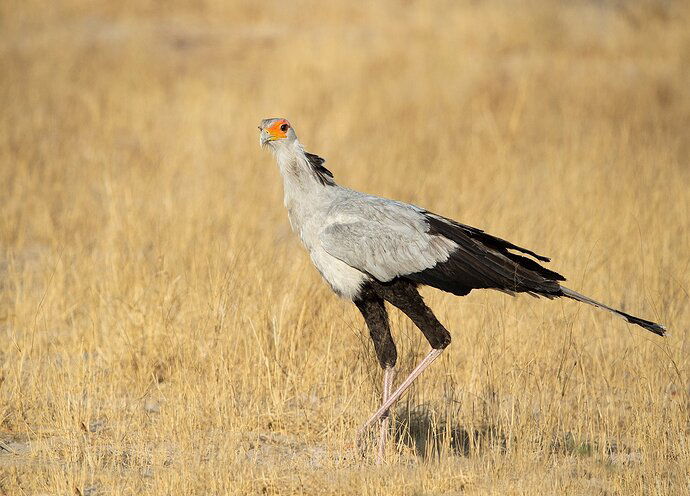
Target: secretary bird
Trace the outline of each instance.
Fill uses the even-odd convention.
[[[362,314],[370,332],[378,360],[384,372],[382,405],[359,430],[360,435],[381,418],[377,463],[382,460],[386,441],[389,409],[451,342],[450,334],[424,302],[416,287],[427,285],[462,297],[474,289],[495,289],[511,295],[522,293],[549,298],[565,297],[607,310],[660,336],[665,335],[665,327],[618,310],[562,286],[563,276],[544,267],[526,255],[542,262],[550,262],[548,258],[482,231],[409,204],[362,193],[338,185],[320,157],[305,151],[289,121],[280,117],[262,120],[259,127],[261,147],[268,146],[274,154],[284,182],[284,201],[292,228],[298,233],[315,266],[336,294],[353,302]],[[432,349],[403,382],[392,392],[397,353],[391,334],[385,300],[399,309],[421,330]]]

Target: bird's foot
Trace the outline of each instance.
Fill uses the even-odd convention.
[[[378,452],[375,464],[380,465],[383,460],[385,452],[385,448],[389,427],[389,413],[387,410],[381,419],[381,424],[379,434]],[[385,403],[391,394],[393,381],[395,376],[395,367],[387,367],[384,369],[382,403]],[[361,457],[364,458],[369,450],[369,446],[372,440],[368,435],[368,431],[365,427],[358,430],[356,439],[356,443]]]
[[[410,387],[418,376],[445,350],[443,349],[432,349],[403,382],[383,403],[379,409],[370,417],[360,429],[358,433],[358,438],[375,422],[387,415],[390,408]]]
[[[364,457],[367,451],[365,442],[368,430],[375,421],[382,420],[381,430],[379,440],[379,449],[377,459],[377,464],[380,464],[385,453],[385,445],[388,429],[388,424],[387,422],[390,408],[411,386],[416,379],[445,349],[432,349],[426,356],[392,394],[387,395],[381,406],[358,431],[357,436],[357,444],[360,450],[360,454]],[[387,373],[384,377],[384,395],[386,391],[386,385],[391,386],[394,372],[394,369],[386,369]],[[388,374],[388,370],[392,370],[389,378]]]

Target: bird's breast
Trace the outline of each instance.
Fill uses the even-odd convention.
[[[313,264],[335,293],[344,298],[352,300],[357,297],[364,282],[368,279],[367,275],[327,253],[321,245],[319,235],[325,224],[325,214],[304,209],[295,204],[286,204],[288,215],[293,231],[297,234],[310,255]]]
[[[319,272],[336,294],[346,299],[355,300],[358,296],[363,285],[366,281],[371,280],[369,276],[327,253],[322,248],[318,247],[310,251],[310,255],[313,263]]]
[[[288,216],[292,229],[299,237],[304,246],[309,250],[313,248],[316,236],[315,227],[315,220],[313,215],[310,215],[302,209],[298,208],[294,206],[288,206]]]

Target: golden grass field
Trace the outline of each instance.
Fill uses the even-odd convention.
[[[690,493],[690,11],[687,2],[382,2],[368,7],[348,2],[49,2],[9,0],[0,9],[0,494],[160,495],[167,494],[322,494],[367,495],[594,494],[673,495]],[[381,372],[357,308],[331,294],[290,229],[282,203],[282,183],[271,154],[258,148],[258,122],[272,116],[288,116],[308,150],[324,156],[340,184],[421,205],[552,257],[550,266],[569,277],[568,286],[640,316],[666,324],[672,336],[662,339],[598,310],[570,301],[548,301],[481,290],[461,299],[427,289],[422,293],[453,335],[453,344],[396,408],[394,438],[382,467],[359,457],[353,443],[356,429],[379,404]],[[429,349],[420,332],[397,311],[392,313],[401,377]]]

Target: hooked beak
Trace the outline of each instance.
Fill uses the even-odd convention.
[[[259,126],[260,134],[260,143],[261,147],[265,147],[267,143],[268,143],[277,139],[277,137],[273,136],[267,129],[263,129]]]
[[[289,124],[285,119],[265,119],[259,124],[260,136],[260,143],[262,147],[273,141],[283,140],[288,138]]]
[[[260,133],[259,139],[261,148],[262,147],[264,147],[269,140],[270,142],[270,136],[267,132],[267,131],[259,127]]]

